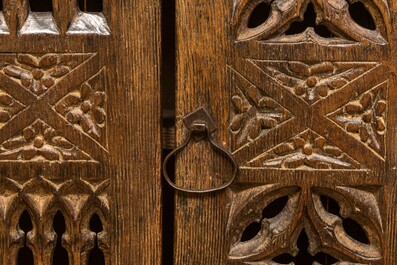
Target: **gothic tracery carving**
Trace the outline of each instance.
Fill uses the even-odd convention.
[[[346,43],[353,41],[364,42],[370,42],[378,44],[385,44],[387,37],[387,30],[385,25],[385,21],[389,21],[389,10],[387,2],[383,0],[370,1],[364,0],[361,1],[369,11],[376,24],[376,30],[371,30],[358,25],[352,18],[349,12],[349,5],[355,1],[347,0],[339,0],[335,1],[327,0],[256,0],[235,0],[233,13],[236,36],[237,40],[241,41],[254,39],[271,42],[292,42],[313,41],[326,43],[324,39],[314,32],[313,28],[309,28],[298,36],[290,36],[286,37],[284,33],[288,30],[289,26],[295,21],[302,19],[309,2],[313,4],[317,15],[316,24],[323,24],[336,36],[328,40],[329,44]],[[264,23],[254,28],[248,28],[248,21],[254,8],[262,2],[266,3],[270,7],[270,12],[268,17]]]

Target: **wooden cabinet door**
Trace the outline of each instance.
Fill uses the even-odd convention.
[[[181,192],[176,193],[174,264],[254,264],[258,265],[295,264],[396,264],[396,147],[396,37],[396,1],[382,0],[273,0],[234,0],[230,1],[176,0],[177,86],[176,108],[177,118],[177,144],[181,144],[189,133],[182,117],[204,106],[218,127],[212,135],[216,141],[231,152],[239,165],[239,176],[232,186],[221,191],[205,194],[192,194]],[[176,171],[176,183],[181,187],[193,189],[215,187],[227,182],[231,175],[231,164],[204,139],[199,141],[192,140],[177,156]]]
[[[160,264],[160,194],[159,85],[159,4],[157,0],[144,1],[140,0],[121,1],[113,0],[94,1],[60,0],[3,0],[0,16],[0,258],[0,264],[48,265],[53,264]]]

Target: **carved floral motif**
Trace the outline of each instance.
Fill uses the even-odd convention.
[[[318,101],[327,97],[367,72],[377,65],[376,63],[352,63],[330,62],[308,63],[296,61],[259,61],[253,60],[251,61],[267,74],[286,87],[293,93],[303,99],[309,104],[313,104]]]
[[[25,106],[10,95],[4,91],[5,90],[0,89],[0,127],[6,123],[15,116],[26,107],[27,106]]]
[[[1,144],[0,149],[0,160],[13,160],[36,161],[58,161],[79,160],[88,161],[92,159],[91,157],[82,151],[69,141],[63,137],[59,136],[55,130],[41,120],[38,120],[30,126],[24,129],[23,132]]]
[[[287,187],[277,184],[270,184],[253,188],[237,193],[233,200],[227,230],[231,242],[230,246],[229,259],[241,262],[245,264],[282,264],[277,262],[278,258],[281,254],[288,254],[293,257],[298,254],[297,240],[303,229],[309,237],[309,245],[308,252],[313,256],[319,253],[326,253],[338,261],[336,264],[382,264],[382,243],[383,227],[377,192],[371,192],[352,187],[338,186],[332,189],[316,187],[308,188],[303,188],[296,186]],[[358,238],[352,237],[342,222],[346,219],[353,219],[366,232],[368,242],[363,242]],[[284,197],[288,198],[283,208],[269,215],[272,210],[268,206],[277,200]],[[338,204],[339,211],[330,210],[327,205],[323,203],[322,198],[330,198]],[[248,238],[243,235],[251,224],[258,224],[257,234],[251,234]]]
[[[100,64],[99,59],[96,55],[91,53],[57,54],[34,55],[30,54],[0,54],[0,78],[4,86],[0,88],[0,155],[0,160],[7,161],[94,161],[92,157],[100,155],[107,145],[105,126],[106,112],[105,80],[104,69]],[[45,123],[51,130],[43,127],[40,123]],[[28,134],[29,130],[34,130],[35,135]],[[71,122],[76,126],[70,126]]]
[[[230,125],[230,129],[232,133],[233,141],[235,141],[234,146],[238,147],[253,141],[260,136],[263,136],[271,130],[279,126],[284,122],[292,118],[291,113],[275,101],[245,79],[237,73],[233,73],[232,87],[233,85],[231,102],[232,114]]]
[[[67,75],[74,68],[82,63],[90,57],[90,55],[68,55],[48,54],[41,56],[37,56],[29,54],[18,54],[14,62],[9,64],[5,67],[3,69],[4,74],[16,80],[24,87],[36,95],[39,96],[56,84],[57,80]]]
[[[323,137],[310,130],[307,130],[290,140],[277,146],[264,154],[254,159],[248,163],[248,166],[253,167],[277,168],[286,169],[355,169],[360,168],[360,164],[350,157],[338,148],[330,143]]]
[[[76,125],[85,132],[97,139],[101,138],[105,126],[106,116],[105,106],[106,102],[106,96],[104,90],[105,88],[101,80],[103,80],[102,72],[101,72],[81,85],[78,89],[71,92],[56,104],[55,109],[70,122]]]
[[[363,94],[354,100],[345,105],[341,108],[328,116],[340,126],[344,128],[347,132],[357,138],[371,149],[383,156],[385,155],[385,145],[384,141],[386,131],[387,97],[387,83],[383,83],[377,87]]]

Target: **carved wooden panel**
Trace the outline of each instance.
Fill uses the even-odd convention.
[[[159,120],[159,97],[155,92],[158,88],[158,43],[159,7],[157,1],[95,1],[63,0],[38,1],[34,0],[4,0],[0,12],[0,250],[0,265],[103,264],[160,264],[160,197],[155,191],[159,190],[160,145]],[[145,31],[147,36],[139,37],[137,33]],[[149,164],[136,163],[142,158]],[[141,201],[132,205],[129,201]]]
[[[234,0],[229,3],[209,3],[205,1],[177,1],[177,87],[176,118],[206,105],[219,128],[213,137],[230,150],[240,167],[239,176],[233,186],[227,190],[206,196],[177,194],[176,211],[176,264],[296,264],[395,264],[395,226],[396,154],[394,146],[396,134],[395,109],[395,37],[396,29],[394,25],[396,2],[386,0],[366,1],[333,0]],[[187,187],[212,187],[227,180],[230,175],[228,166],[220,156],[210,151],[204,143],[194,143],[177,159],[176,178],[178,184]],[[177,119],[177,141],[182,142],[187,131]],[[207,253],[204,259],[199,253]]]

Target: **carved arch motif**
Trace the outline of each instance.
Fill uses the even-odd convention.
[[[38,177],[22,183],[8,178],[0,178],[0,228],[2,232],[3,246],[1,250],[0,260],[1,264],[6,264],[2,259],[7,259],[8,264],[14,264],[19,251],[25,244],[34,253],[35,264],[50,264],[57,240],[57,236],[53,227],[53,218],[59,210],[65,218],[66,230],[62,237],[62,246],[67,250],[71,264],[85,264],[90,252],[97,244],[105,256],[106,264],[110,264],[110,236],[109,232],[110,204],[108,194],[109,180],[87,180],[79,179],[62,181],[58,180],[50,180],[43,177]],[[18,222],[21,215],[24,211],[28,212],[32,222],[33,229],[26,233],[20,229]],[[89,230],[89,221],[94,213],[100,217],[103,229],[100,233],[94,233]]]
[[[382,45],[387,43],[388,30],[385,22],[389,21],[389,7],[386,0],[375,0],[371,1],[365,0],[235,0],[234,5],[233,20],[233,24],[235,32],[235,37],[237,41],[244,41],[253,39],[270,42],[295,42],[312,41],[319,42],[336,43],[357,42],[381,44]],[[284,35],[292,23],[303,19],[304,15],[309,3],[313,4],[317,16],[316,20],[316,24],[325,26],[336,36],[326,40],[314,32],[313,28],[308,28],[303,33],[296,35],[288,36]],[[371,15],[374,21],[376,26],[375,30],[368,29],[361,26],[354,20],[349,12],[349,6],[357,1],[362,3]],[[270,9],[267,19],[260,25],[252,28],[248,27],[248,23],[254,9],[261,3],[267,4]]]
[[[334,264],[382,264],[382,244],[383,226],[378,199],[379,189],[364,189],[357,187],[338,186],[334,188],[287,186],[276,184],[268,184],[263,186],[252,188],[238,193],[233,199],[227,229],[231,244],[230,243],[229,259],[241,262],[245,264],[257,264],[278,265],[277,258],[284,255],[296,256],[300,250],[297,245],[298,238],[303,230],[307,233],[309,242],[308,252],[313,256],[322,253],[339,261]],[[352,236],[343,223],[345,219],[354,220],[365,233],[368,242],[363,242]],[[287,201],[282,209],[270,216],[265,212],[273,202],[287,196]],[[326,196],[337,202],[339,208],[338,212],[330,211],[320,198]],[[260,226],[256,233],[247,238],[244,237],[244,233],[252,223],[256,223]]]

